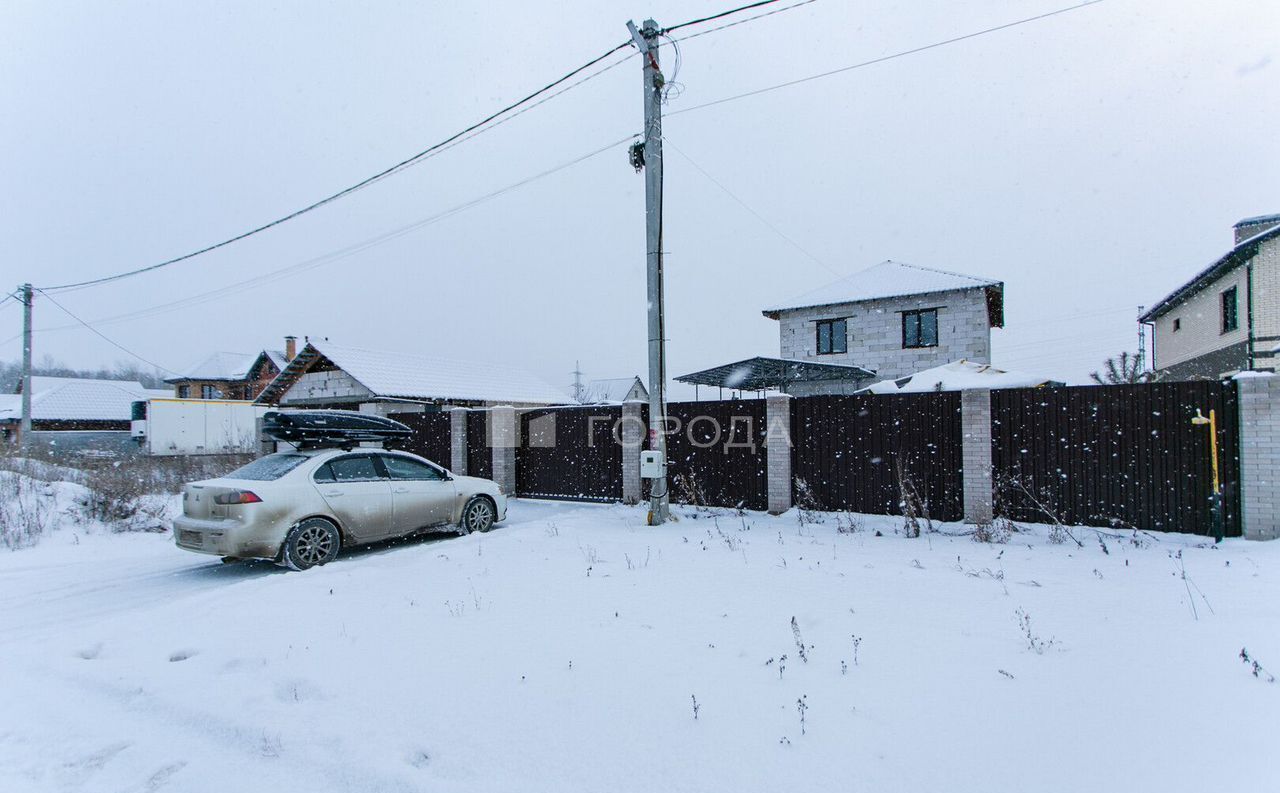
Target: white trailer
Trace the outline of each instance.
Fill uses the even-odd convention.
[[[257,422],[271,407],[259,405],[249,401],[157,398],[133,404],[131,435],[139,444],[145,454],[157,456],[235,454],[256,454],[259,450]]]

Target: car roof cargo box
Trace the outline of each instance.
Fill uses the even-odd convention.
[[[272,439],[287,442],[300,447],[333,446],[353,445],[360,442],[386,442],[411,436],[413,432],[409,427],[397,421],[377,415],[341,410],[307,410],[309,411],[267,412],[263,417],[263,433]]]

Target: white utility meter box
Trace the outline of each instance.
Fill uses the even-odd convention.
[[[654,450],[641,451],[640,462],[640,474],[642,478],[649,479],[654,479],[663,477],[666,473],[666,465],[661,452]]]

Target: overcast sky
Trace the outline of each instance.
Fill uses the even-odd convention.
[[[994,364],[1081,382],[1107,356],[1136,346],[1136,306],[1153,303],[1230,247],[1232,222],[1280,210],[1280,4],[1247,0],[1147,2],[1116,0],[919,54],[687,113],[704,102],[830,70],[1072,4],[1067,0],[981,0],[913,3],[821,1],[682,43],[681,92],[665,108],[668,367],[672,375],[778,350],[777,325],[759,310],[887,258],[1004,280],[1007,328],[994,331]],[[298,208],[413,154],[622,41],[629,17],[669,25],[736,5],[725,0],[632,2],[114,3],[0,2],[0,164],[0,269],[4,286],[62,284],[147,265],[207,245]],[[643,180],[626,163],[625,144],[373,247],[352,247],[581,157],[641,129],[640,61],[628,62],[463,145],[287,225],[154,274],[55,297],[120,345],[165,368],[181,371],[216,350],[249,352],[306,334],[351,344],[524,365],[555,383],[567,384],[576,359],[591,378],[645,373]],[[88,368],[128,357],[37,298],[36,355]],[[12,301],[0,310],[0,359],[20,357],[21,313]],[[227,287],[342,251],[348,252],[258,283]]]

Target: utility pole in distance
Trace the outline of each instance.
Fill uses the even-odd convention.
[[[647,263],[649,390],[650,397],[649,428],[650,449],[659,453],[660,473],[650,479],[650,525],[658,525],[669,520],[669,492],[666,474],[665,350],[662,242],[662,152],[661,101],[665,79],[659,67],[659,30],[656,21],[646,19],[639,31],[631,20],[626,24],[643,62],[644,131],[642,164],[645,172]]]
[[[32,324],[33,290],[31,283],[22,284],[21,292],[24,309],[21,412],[20,433],[20,443],[23,450],[30,448],[30,437],[32,425]]]

